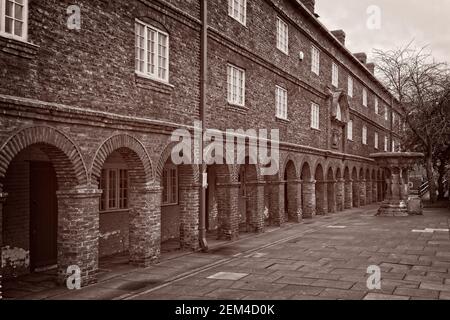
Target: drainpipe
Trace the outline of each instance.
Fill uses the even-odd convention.
[[[200,154],[201,168],[200,183],[201,181],[200,204],[199,231],[200,245],[203,252],[208,252],[208,246],[206,238],[206,187],[205,182],[207,173],[207,168],[204,159],[204,139],[206,115],[205,113],[206,109],[206,100],[207,78],[207,53],[208,21],[207,0],[202,0],[201,5],[201,18],[202,22],[201,41],[201,60],[200,73],[201,71],[200,80],[200,120],[202,124],[202,134]]]

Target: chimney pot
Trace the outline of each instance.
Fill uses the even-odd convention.
[[[355,53],[354,55],[361,63],[365,65],[367,62],[367,57],[366,53]]]
[[[341,43],[345,46],[346,35],[344,31],[342,30],[335,30],[330,32],[339,40],[340,44]]]
[[[373,75],[375,74],[375,64],[373,63],[367,63],[366,66]]]
[[[314,14],[315,12],[315,0],[300,0],[306,7],[310,12]]]

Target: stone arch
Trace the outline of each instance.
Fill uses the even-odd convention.
[[[25,128],[19,131],[8,139],[0,148],[0,189],[1,187],[1,181],[5,178],[6,172],[11,161],[23,150],[30,146],[40,144],[52,161],[58,178],[58,184],[61,188],[72,188],[77,185],[87,185],[87,172],[85,163],[78,148],[73,141],[60,131],[54,128],[45,126],[38,126]]]
[[[100,178],[102,168],[106,160],[114,151],[118,151],[123,156],[125,161],[130,164],[131,174],[136,173],[135,178],[141,183],[145,184],[154,180],[153,167],[150,157],[142,143],[136,138],[127,134],[121,134],[110,137],[100,145],[94,156],[90,172],[91,178],[91,182],[94,183]],[[137,174],[137,171],[141,171],[142,174]],[[126,152],[126,150],[130,150],[132,152]]]

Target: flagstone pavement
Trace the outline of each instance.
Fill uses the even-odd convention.
[[[24,298],[31,299],[49,298],[54,299],[101,299],[178,300],[192,299],[209,300],[215,299],[250,300],[307,300],[311,299],[380,300],[450,299],[450,209],[426,209],[424,215],[398,218],[384,217],[375,217],[376,205],[327,216],[317,217],[299,224],[292,224],[234,242],[213,247],[208,253],[194,253],[173,257],[147,269],[135,269],[129,266],[102,278],[100,283],[77,291],[71,291],[61,288],[43,295],[39,293]],[[368,266],[379,266],[381,273],[381,289],[368,289]]]

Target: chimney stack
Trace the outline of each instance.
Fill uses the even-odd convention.
[[[361,63],[365,65],[367,62],[367,57],[366,53],[355,53],[354,55]]]
[[[313,15],[315,12],[315,0],[300,0]]]
[[[373,75],[375,74],[375,64],[373,63],[367,63],[366,66]]]
[[[335,30],[330,32],[338,39],[340,43],[345,46],[346,35],[344,31],[342,30]]]

